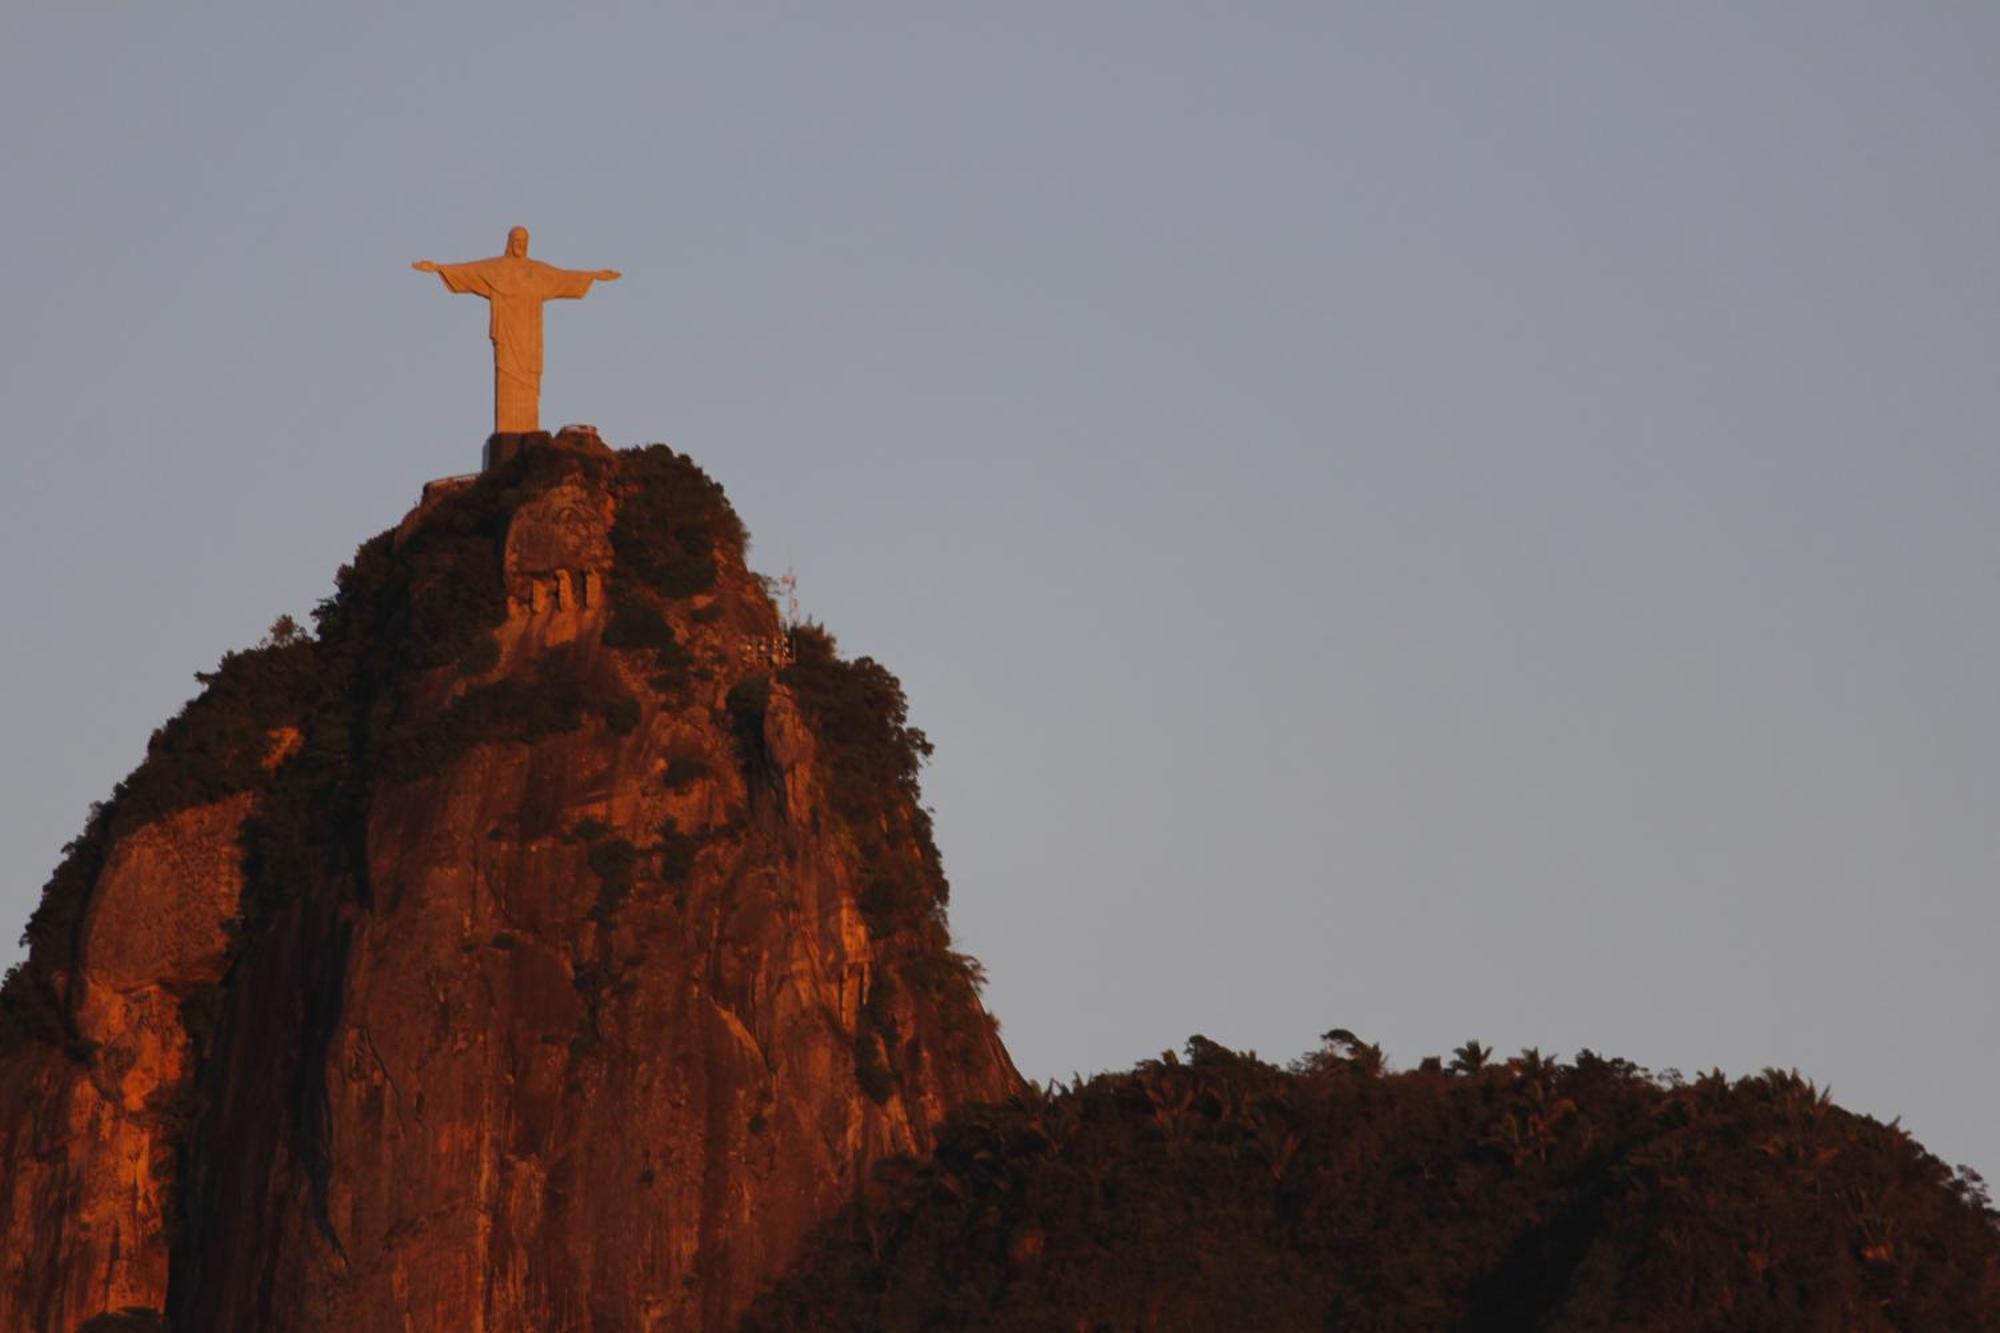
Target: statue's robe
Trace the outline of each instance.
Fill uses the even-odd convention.
[[[550,299],[575,299],[584,297],[597,277],[595,273],[562,269],[529,258],[504,255],[465,263],[438,265],[437,273],[451,292],[484,296],[490,303],[490,334],[495,352],[495,432],[503,434],[538,430],[539,388],[543,365],[543,302]]]

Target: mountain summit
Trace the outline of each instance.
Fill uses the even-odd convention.
[[[954,1107],[1008,1096],[1020,1082],[978,998],[978,965],[950,948],[944,879],[915,777],[928,743],[907,722],[899,683],[872,660],[844,661],[819,628],[783,625],[764,584],[744,567],[744,530],[715,483],[663,445],[616,453],[576,430],[534,438],[504,467],[432,487],[402,524],[363,545],[307,634],[286,620],[255,650],[230,654],[70,847],[27,931],[32,951],[0,999],[0,1328],[66,1330],[124,1310],[122,1326],[194,1330],[724,1328],[882,1158],[925,1151]]]

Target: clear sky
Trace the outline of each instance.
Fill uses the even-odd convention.
[[[401,516],[425,479],[475,468],[491,402],[484,308],[407,265],[493,255],[518,221],[548,261],[626,275],[550,315],[544,418],[689,450],[729,488],[767,573],[795,566],[807,611],[900,673],[938,753],[928,776],[963,944],[990,967],[989,1001],[1023,1070],[1040,1078],[1126,1065],[1199,1033],[1282,1060],[1346,1025],[1408,1065],[1465,1041],[1619,1054],[1659,1069],[1796,1067],[1956,1161],[2000,1174],[1995,935],[2000,923],[2000,8],[1977,3],[879,4],[9,5],[0,14],[0,391],[6,441],[0,495],[0,906],[7,949],[64,844],[222,652],[313,606],[358,542]]]

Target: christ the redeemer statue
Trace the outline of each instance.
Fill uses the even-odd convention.
[[[577,299],[586,295],[594,281],[614,281],[621,276],[616,270],[581,271],[558,268],[527,257],[529,232],[518,225],[509,232],[505,255],[463,263],[442,265],[422,259],[411,266],[418,271],[437,273],[451,293],[472,293],[488,299],[491,307],[490,328],[495,367],[495,434],[511,434],[538,431],[539,388],[543,365],[542,304],[549,299]]]

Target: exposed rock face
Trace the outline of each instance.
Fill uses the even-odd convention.
[[[0,1277],[0,1328],[71,1328],[80,1314],[162,1304],[167,1287],[169,1194],[178,1121],[173,1103],[190,1072],[191,1044],[180,1013],[180,998],[222,977],[227,943],[222,924],[234,915],[242,881],[236,836],[252,799],[245,795],[169,815],[116,842],[84,915],[77,964],[66,985],[76,1029],[95,1051],[81,1064],[39,1044],[9,1054],[0,1093],[0,1222],[7,1240]]]
[[[572,438],[431,502],[356,558],[307,655],[256,723],[257,761],[228,768],[239,790],[98,839],[68,948],[45,929],[0,1036],[0,1327],[65,1329],[124,1306],[164,1310],[181,1329],[724,1329],[882,1157],[927,1149],[935,1125],[959,1103],[1005,1096],[1019,1081],[976,997],[976,967],[950,951],[942,922],[943,883],[909,774],[924,742],[903,725],[900,692],[872,663],[841,664],[814,631],[794,666],[768,595],[741,563],[741,529],[705,477],[661,448],[617,456]]]

